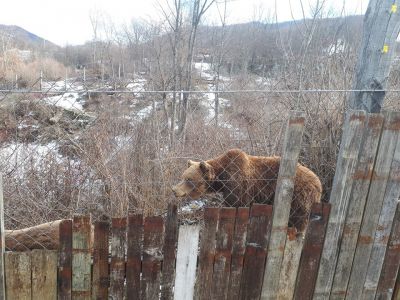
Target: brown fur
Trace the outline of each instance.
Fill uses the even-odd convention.
[[[184,171],[181,182],[172,189],[177,197],[189,197],[193,199],[197,199],[203,195],[216,192],[222,193],[226,205],[237,207],[250,205],[252,202],[259,203],[273,204],[274,196],[280,163],[280,157],[271,157],[251,156],[238,149],[232,149],[216,158],[201,162],[188,161],[188,169]],[[317,176],[309,169],[299,164],[296,173],[293,199],[290,213],[289,226],[295,226],[299,232],[304,232],[308,222],[308,218],[312,204],[320,201],[322,190],[321,182]]]
[[[16,230],[5,230],[5,244],[6,250],[15,251],[26,251],[35,249],[39,249],[58,250],[59,246],[59,227],[62,220],[56,220],[56,221],[45,223],[30,227]],[[92,225],[91,240],[91,244],[93,240],[93,227]]]

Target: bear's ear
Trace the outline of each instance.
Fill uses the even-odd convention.
[[[204,178],[208,180],[210,180],[214,179],[215,176],[214,171],[212,166],[206,162],[202,161],[199,166]]]
[[[187,163],[188,168],[189,167],[193,165],[195,162],[191,160],[188,160]]]

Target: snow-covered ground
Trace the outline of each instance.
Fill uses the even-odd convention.
[[[65,93],[61,95],[53,96],[44,98],[43,100],[48,103],[48,104],[53,105],[69,110],[83,111],[83,101],[80,93],[74,92],[72,93]]]
[[[40,168],[43,164],[44,160],[50,158],[54,159],[58,162],[62,162],[63,158],[58,152],[59,144],[55,142],[50,142],[46,144],[12,142],[14,143],[9,143],[0,148],[0,163],[2,172],[9,172],[15,169],[16,170],[23,168],[24,165],[31,164],[33,163],[36,167]]]

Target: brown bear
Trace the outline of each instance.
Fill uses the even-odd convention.
[[[232,149],[217,157],[206,161],[196,162],[189,160],[188,167],[184,172],[182,176],[182,181],[172,188],[176,197],[188,197],[192,199],[197,199],[206,194],[213,193],[222,193],[226,205],[236,207],[243,206],[247,206],[253,203],[258,203],[273,204],[273,203],[280,163],[280,157],[273,157],[251,156],[238,149]],[[307,226],[310,210],[313,203],[320,202],[322,187],[319,178],[310,170],[302,165],[298,164],[295,180],[293,199],[290,213],[289,226],[296,228],[298,232],[304,232]]]

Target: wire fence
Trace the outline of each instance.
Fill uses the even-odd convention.
[[[254,89],[237,90],[226,80],[219,84],[220,91],[215,91],[214,80],[198,77],[195,91],[162,91],[152,90],[151,82],[140,75],[130,80],[99,81],[95,78],[71,78],[67,80],[51,81],[41,77],[30,87],[21,90],[7,89],[0,90],[1,121],[0,126],[0,169],[4,178],[5,220],[8,250],[25,250],[35,248],[56,249],[58,241],[58,220],[72,217],[76,213],[85,214],[90,213],[95,220],[103,216],[125,216],[129,210],[151,215],[164,215],[169,202],[179,203],[179,212],[182,222],[195,222],[201,219],[203,206],[245,206],[255,202],[272,204],[279,166],[282,143],[290,111],[296,109],[306,112],[306,123],[299,168],[296,176],[315,178],[322,183],[322,201],[327,201],[332,183],[341,136],[343,117],[346,107],[346,96],[356,90],[282,90],[270,83],[258,82]],[[301,231],[312,203],[320,199],[306,199],[319,187],[300,186],[297,179],[289,224]],[[396,106],[396,90],[388,91],[387,107]],[[248,165],[248,155],[270,157],[266,158],[251,158],[257,163]],[[240,148],[243,152],[228,151]]]

